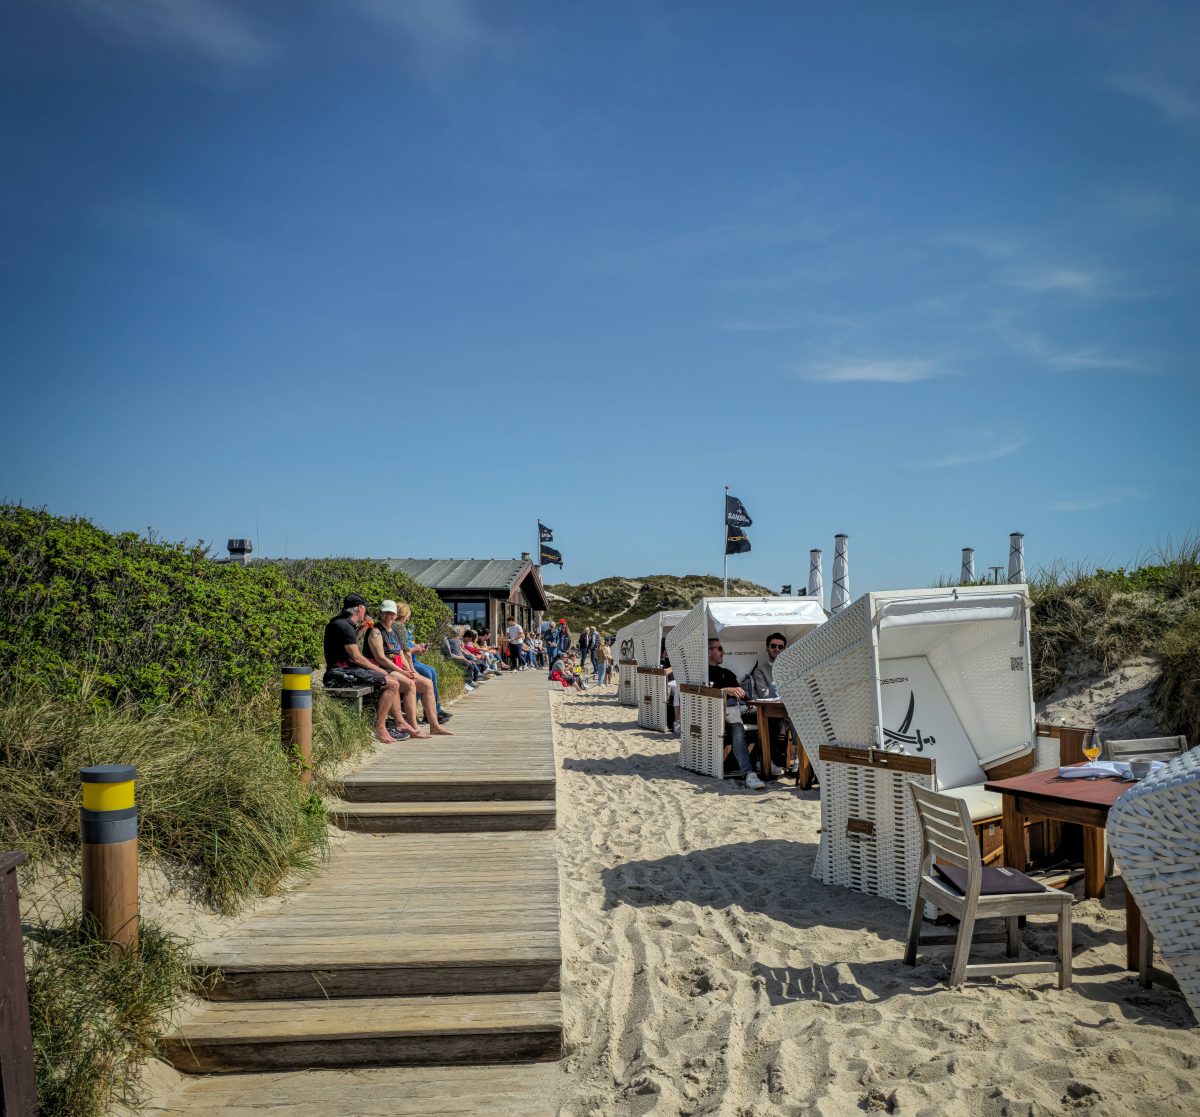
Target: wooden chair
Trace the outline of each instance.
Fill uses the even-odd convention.
[[[1104,743],[1104,758],[1111,761],[1155,760],[1168,761],[1183,754],[1187,751],[1186,737],[1182,735],[1174,736],[1142,739],[1110,740]]]
[[[919,883],[910,918],[904,961],[909,966],[915,965],[925,902],[958,918],[959,924],[949,982],[951,988],[961,986],[967,976],[997,976],[1020,973],[1058,972],[1058,988],[1065,989],[1071,985],[1072,895],[1044,885],[1013,869],[985,869],[966,805],[962,801],[909,783],[921,833]],[[989,918],[1005,918],[1007,956],[1018,957],[1018,918],[1029,914],[1052,914],[1058,917],[1058,961],[1020,961],[968,964],[968,957],[976,921]],[[935,856],[944,868],[934,865]]]

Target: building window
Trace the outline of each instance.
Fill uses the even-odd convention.
[[[465,625],[477,631],[481,631],[487,629],[487,601],[456,601],[448,603],[453,610],[454,622],[459,625]]]

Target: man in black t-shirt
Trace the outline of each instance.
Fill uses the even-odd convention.
[[[362,653],[358,645],[358,631],[367,621],[365,599],[356,593],[345,596],[341,612],[329,621],[324,632],[324,652],[327,670],[326,685],[336,686],[337,682],[328,676],[328,668],[337,668],[359,681],[360,685],[371,685],[377,689],[377,712],[374,735],[377,742],[388,744],[409,737],[407,733],[390,734],[387,728],[387,719],[393,717],[397,725],[402,724],[404,718],[398,681],[394,675],[379,671]]]
[[[721,688],[726,704],[726,710],[733,709],[737,714],[736,720],[727,718],[727,728],[733,753],[739,767],[741,776],[745,778],[745,786],[754,790],[766,786],[753,770],[746,743],[745,730],[741,718],[739,700],[745,699],[745,691],[739,686],[736,676],[723,666],[724,652],[719,638],[709,638],[708,646],[709,662],[709,686]]]

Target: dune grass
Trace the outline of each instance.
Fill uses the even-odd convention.
[[[59,925],[37,924],[27,934],[27,973],[40,1117],[103,1117],[114,1103],[136,1105],[139,1099],[139,1067],[154,1054],[156,1042],[183,993],[193,986],[188,943],[147,921],[141,924],[139,950],[136,955],[111,954],[107,946],[90,941],[76,918]]]
[[[0,815],[0,847],[26,851],[35,873],[39,863],[75,856],[78,848],[79,768],[93,764],[124,763],[136,765],[140,850],[187,875],[205,901],[224,912],[235,910],[247,897],[272,892],[289,872],[315,866],[326,846],[327,827],[321,798],[303,789],[279,742],[278,692],[266,691],[242,707],[216,713],[160,707],[148,712],[132,707],[110,708],[90,703],[86,691],[77,699],[54,699],[31,694],[0,703],[0,784],[4,789],[4,810]],[[371,747],[363,717],[331,701],[314,706],[314,784],[320,792],[332,767]]]
[[[1200,608],[1200,539],[1190,536],[1177,545],[1168,544],[1141,558],[1133,568],[1102,569],[1055,566],[1039,572],[1029,583],[1033,604],[1031,640],[1035,698],[1042,700],[1061,686],[1070,668],[1110,670],[1141,655],[1157,655],[1167,633]]]

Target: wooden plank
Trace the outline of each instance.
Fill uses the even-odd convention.
[[[472,1114],[502,1114],[506,1117],[551,1117],[558,1110],[554,1097],[562,1075],[557,1066],[540,1064],[525,1066],[374,1068],[345,1071],[266,1073],[255,1075],[249,1084],[239,1076],[220,1076],[190,1080],[173,1098],[148,1105],[143,1111],[146,1117],[312,1117],[353,1113],[358,1117],[461,1117]]]
[[[330,814],[335,825],[346,831],[382,833],[456,832],[554,829],[556,822],[554,799],[538,800],[512,800],[433,802],[347,803],[333,809]]]
[[[231,1073],[275,1069],[316,1068],[554,1059],[561,1055],[562,1014],[558,993],[406,998],[376,997],[342,1001],[323,999],[258,1002],[209,1002],[162,1043],[163,1052],[184,1073]]]

